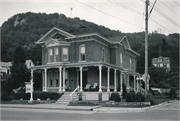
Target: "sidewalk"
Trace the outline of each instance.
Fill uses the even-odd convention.
[[[137,108],[121,107],[109,107],[93,106],[67,106],[67,104],[58,104],[54,103],[48,104],[36,104],[32,105],[18,104],[0,104],[1,108],[22,108],[37,109],[41,109],[58,110],[72,110],[77,111],[75,110],[82,111],[87,111],[102,112],[102,113],[105,112],[118,112],[116,113],[121,112],[138,112],[142,111],[141,112],[149,110],[155,109],[164,105],[166,105],[170,103],[176,102],[178,100],[172,100],[174,101],[169,101],[158,105],[148,106],[150,107]]]

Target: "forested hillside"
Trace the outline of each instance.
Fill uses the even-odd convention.
[[[137,66],[137,71],[144,74],[144,42],[145,34],[144,32],[134,33],[121,33],[121,31],[110,30],[110,29],[103,26],[98,26],[97,24],[84,20],[80,20],[80,18],[67,18],[65,15],[56,13],[52,14],[38,13],[33,13],[29,12],[15,15],[8,19],[8,21],[4,22],[1,28],[1,36],[2,34],[1,43],[1,61],[6,61],[4,62],[12,61],[13,53],[15,49],[18,45],[22,45],[26,52],[26,59],[32,59],[34,63],[38,62],[41,63],[41,47],[35,44],[36,41],[52,28],[56,27],[70,33],[75,35],[79,34],[96,32],[107,38],[109,38],[112,40],[121,39],[122,35],[126,35],[128,39],[133,50],[137,51],[141,55],[138,59]],[[154,32],[149,34],[149,67],[151,67],[151,59],[159,56],[159,46],[162,45],[162,56],[170,57],[171,61],[171,67],[176,69],[179,65],[179,34],[173,33],[167,36]],[[161,43],[163,38],[165,39],[165,43]],[[121,28],[118,29],[121,30]]]

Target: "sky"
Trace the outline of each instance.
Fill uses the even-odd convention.
[[[81,19],[81,20],[85,20],[100,25],[104,26],[113,30],[118,30],[124,33],[131,33],[145,31],[145,0],[0,0],[0,26],[11,17],[19,13],[33,12],[36,13],[45,13],[47,14],[52,13],[56,13],[63,14],[67,17],[71,17],[72,18],[77,17]],[[148,29],[149,33],[156,31],[159,33],[167,35],[173,33],[180,33],[180,0],[157,0],[155,6],[150,15],[148,19]],[[150,0],[150,5],[148,8],[149,14],[152,7],[156,0]]]

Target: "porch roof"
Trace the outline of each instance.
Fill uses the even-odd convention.
[[[119,67],[115,65],[100,61],[96,62],[83,62],[75,63],[63,62],[53,63],[49,63],[45,65],[41,65],[30,67],[30,69],[35,69],[33,70],[39,69],[43,69],[48,68],[46,69],[53,68],[57,68],[61,67],[66,68],[70,68],[77,67],[75,68],[80,67],[86,67],[95,66],[99,66],[101,65],[103,67],[111,68],[119,70],[122,70],[122,67]]]
[[[125,73],[127,73],[131,75],[142,75],[140,74],[127,69],[122,69],[124,68],[115,65],[100,61],[96,62],[87,62],[71,63],[68,62],[64,63],[66,62],[52,63],[48,63],[50,64],[35,66],[29,68],[35,70],[39,69],[43,69],[58,68],[60,67],[65,68],[71,68],[75,67],[73,68],[84,67],[88,67],[99,66],[101,65],[103,67],[115,69]]]

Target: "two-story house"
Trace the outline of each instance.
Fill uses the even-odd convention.
[[[170,71],[170,61],[169,57],[164,57],[160,56],[157,58],[153,58],[152,60],[152,64],[153,66],[158,68],[162,68],[166,69],[166,72]]]
[[[50,91],[59,92],[69,90],[73,91],[77,86],[80,86],[80,91],[83,91],[86,85],[89,84],[98,83],[99,88],[99,92],[102,92],[102,88],[106,88],[108,93],[113,85],[113,90],[122,92],[122,84],[124,83],[129,91],[131,89],[138,90],[138,83],[136,80],[136,76],[140,76],[136,71],[137,56],[141,56],[131,49],[130,45],[126,36],[125,36],[117,41],[114,41],[104,37],[97,33],[91,33],[80,35],[73,35],[55,27],[50,30],[35,43],[42,45],[42,65],[34,66],[35,67],[30,67],[31,71],[32,79],[33,77],[33,72],[38,69],[42,70],[42,74],[43,80],[42,78],[43,91]]]

